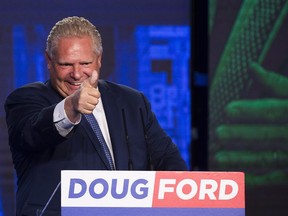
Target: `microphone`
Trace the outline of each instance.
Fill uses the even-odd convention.
[[[129,170],[133,170],[133,164],[131,158],[131,152],[129,143],[129,139],[127,127],[125,115],[125,112],[123,108],[122,110],[122,116],[124,128],[125,134],[125,139],[128,151],[128,166]]]
[[[139,108],[139,112],[140,112],[141,119],[143,130],[145,141],[148,153],[148,160],[149,166],[149,170],[152,171],[154,170],[154,166],[152,162],[151,154],[151,150],[149,145],[148,144],[148,137],[144,122],[144,120],[143,113],[141,108]]]
[[[61,184],[61,180],[60,180],[53,192],[49,198],[47,202],[42,210],[41,209],[37,209],[36,215],[38,216],[42,216],[43,216],[43,215],[45,212],[47,208],[50,203],[56,192],[60,186]],[[39,210],[40,211],[39,215],[38,214]]]

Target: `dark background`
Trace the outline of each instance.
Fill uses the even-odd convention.
[[[115,73],[115,68],[118,64],[114,57],[116,55],[114,37],[111,33],[116,27],[119,31],[120,38],[127,39],[135,27],[139,25],[144,26],[155,25],[162,26],[191,26],[191,40],[189,70],[190,76],[185,77],[190,84],[191,92],[190,97],[191,107],[189,112],[191,116],[191,127],[190,134],[191,140],[188,154],[190,158],[188,163],[192,171],[220,170],[250,172],[245,165],[245,159],[236,163],[238,165],[222,168],[214,157],[219,152],[215,151],[213,138],[215,129],[208,126],[214,114],[211,110],[211,106],[208,83],[212,84],[218,67],[234,26],[244,3],[260,4],[262,0],[217,0],[172,0],[168,1],[158,0],[137,1],[133,0],[103,0],[68,1],[50,0],[45,1],[25,0],[21,1],[11,0],[1,0],[0,5],[0,56],[1,74],[0,83],[2,87],[0,95],[0,196],[2,203],[0,210],[0,215],[13,215],[15,204],[14,200],[15,188],[15,178],[8,143],[7,131],[3,107],[6,96],[16,87],[26,82],[34,81],[35,74],[23,74],[23,80],[19,74],[15,78],[14,69],[21,66],[14,62],[14,49],[12,32],[16,25],[31,27],[40,24],[45,26],[44,34],[60,19],[67,16],[76,15],[83,16],[97,24],[102,35],[105,55],[102,66],[107,71],[101,76],[115,81],[120,79],[121,75]],[[264,184],[246,185],[246,215],[250,216],[259,215],[286,215],[288,210],[286,203],[287,197],[287,184],[271,182]],[[274,43],[263,64],[267,68],[283,74],[288,73],[287,66],[287,32],[287,19],[285,19]],[[266,8],[283,7],[285,0],[267,0],[260,8]],[[260,157],[260,162],[249,166],[255,170],[264,167]],[[287,143],[286,141],[283,146],[278,145],[277,152],[285,152]],[[267,149],[275,149],[274,142],[267,144]],[[232,143],[230,147],[239,150],[239,144]],[[287,164],[281,164],[281,170],[287,170]],[[250,151],[251,147],[244,144],[244,150]],[[277,166],[268,167],[268,169],[279,170]],[[133,87],[134,77],[129,76]],[[220,150],[225,150],[225,146],[220,145]],[[128,49],[123,52],[128,53],[134,49]],[[29,38],[33,42],[33,33]],[[260,18],[264,22],[266,18]],[[236,161],[232,157],[230,161]],[[45,40],[47,35],[43,34]],[[210,101],[210,111],[208,105]]]

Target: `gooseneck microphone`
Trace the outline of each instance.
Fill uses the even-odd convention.
[[[125,139],[128,151],[128,168],[129,170],[133,170],[133,163],[131,159],[131,150],[130,148],[129,139],[127,127],[125,114],[125,110],[123,108],[122,110],[122,118],[124,127],[125,135]]]
[[[152,171],[154,170],[154,167],[151,156],[151,149],[149,145],[148,144],[148,138],[147,131],[145,126],[144,121],[143,113],[141,108],[139,108],[139,112],[140,112],[141,119],[143,130],[145,141],[148,153],[148,158],[149,170]]]
[[[45,212],[52,199],[57,191],[61,184],[61,180],[60,180],[53,192],[49,198],[47,202],[42,210],[41,209],[39,215],[38,212],[40,210],[37,210],[36,215],[39,216],[43,216],[43,215]]]

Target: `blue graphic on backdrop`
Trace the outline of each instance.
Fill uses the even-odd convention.
[[[27,26],[22,25],[18,25],[13,27],[13,50],[14,72],[15,78],[14,83],[15,87],[19,87],[30,82],[39,81],[44,81],[47,79],[47,75],[45,59],[44,55],[45,47],[45,43],[47,35],[43,25]]]
[[[136,35],[138,70],[138,89],[144,92],[149,99],[151,103],[152,108],[156,115],[160,123],[165,130],[173,139],[178,146],[181,153],[188,165],[190,164],[191,125],[191,113],[189,77],[190,67],[189,69],[190,51],[190,26],[140,26],[136,28]]]
[[[0,216],[1,216],[5,215],[3,213],[2,200],[1,194],[3,193],[0,193]]]

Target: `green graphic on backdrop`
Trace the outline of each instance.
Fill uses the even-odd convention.
[[[266,68],[268,60],[267,56],[284,22],[287,22],[288,6],[287,0],[248,0],[243,1],[221,55],[215,71],[210,71],[209,108],[209,122],[210,154],[209,163],[212,170],[223,170],[244,171],[246,175],[246,184],[251,185],[280,184],[288,182],[288,77],[276,71],[271,71]],[[213,1],[212,7],[216,8],[217,1]],[[209,12],[213,17],[215,13]]]

